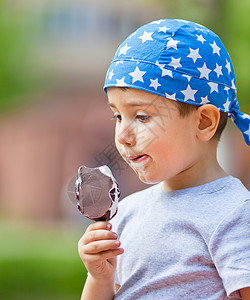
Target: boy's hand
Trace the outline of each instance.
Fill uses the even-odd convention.
[[[98,280],[107,281],[114,280],[116,265],[117,260],[116,257],[125,251],[120,247],[120,241],[118,241],[116,233],[112,232],[111,229],[112,227],[110,223],[100,221],[91,224],[87,229],[85,233],[79,241],[78,244],[78,250],[80,257],[89,273],[92,277]]]

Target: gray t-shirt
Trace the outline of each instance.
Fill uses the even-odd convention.
[[[199,186],[171,192],[163,191],[160,183],[126,197],[119,205],[118,215],[112,220],[113,230],[117,232],[125,251],[123,255],[119,256],[116,273],[116,281],[121,287],[115,297],[116,300],[131,300],[135,299],[148,300],[172,300],[186,299],[190,300],[201,299],[205,300],[240,299],[239,289],[250,286],[250,193],[239,180],[230,175],[207,184]]]

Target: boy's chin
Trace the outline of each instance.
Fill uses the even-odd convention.
[[[141,180],[142,182],[149,185],[153,185],[158,183],[160,182],[152,181],[147,181]]]
[[[140,180],[142,182],[149,185],[157,184],[158,183],[162,181],[158,178],[157,178],[151,174],[150,175],[150,171],[146,168],[136,168],[132,166],[129,163],[129,165],[136,174]]]
[[[141,182],[142,182],[149,185],[157,184],[158,183],[162,181],[160,180],[159,180],[152,178],[146,176],[141,174],[137,174],[137,171],[136,173],[137,175]]]

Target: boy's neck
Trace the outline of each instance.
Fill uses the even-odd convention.
[[[205,184],[224,177],[228,175],[221,167],[218,162],[215,154],[208,156],[204,155],[202,159],[195,163],[187,169],[173,177],[167,180],[163,181],[162,189],[166,191],[173,191],[197,186]]]

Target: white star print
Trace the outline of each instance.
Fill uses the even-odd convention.
[[[220,56],[220,52],[221,48],[217,46],[217,45],[214,40],[213,44],[210,44],[210,45],[213,49],[213,54],[216,53]]]
[[[197,35],[196,33],[197,39],[197,41],[200,41],[203,45],[204,41],[206,41],[203,37],[201,33],[201,35]]]
[[[138,61],[132,57],[131,59],[132,61],[136,61],[137,65],[139,64],[139,61]]]
[[[124,80],[125,78],[125,76],[120,79],[116,79],[116,86],[126,86],[127,85]]]
[[[250,116],[246,114],[243,114],[243,119],[249,119],[250,121]]]
[[[178,43],[181,41],[173,40],[171,37],[167,43],[167,45],[166,49],[168,49],[173,48],[177,50],[177,43]]]
[[[180,60],[181,58],[176,59],[172,57],[171,58],[171,62],[168,64],[171,66],[175,69],[178,67],[182,67],[181,63],[180,65]]]
[[[214,72],[216,72],[218,78],[220,75],[223,75],[221,69],[222,71],[222,66],[219,66],[216,62],[216,69],[215,67]]]
[[[143,76],[146,72],[145,71],[141,71],[138,67],[137,65],[134,71],[129,73],[130,77],[131,75],[133,79],[132,78],[132,83],[137,82],[135,81],[139,81],[144,82],[143,77]]]
[[[168,28],[165,26],[161,27],[160,26],[158,32],[162,32],[166,33],[167,30],[170,30],[170,28]]]
[[[203,105],[207,104],[211,101],[208,100],[208,96],[204,97],[201,97],[202,100],[201,103]]]
[[[225,92],[226,91],[230,90],[230,88],[226,86],[224,88]]]
[[[175,19],[178,21],[186,23],[189,23],[189,21],[181,19]]]
[[[160,68],[164,68],[165,66],[165,64],[160,64],[158,61],[158,59],[155,64]]]
[[[161,20],[154,21],[150,24],[161,24],[159,23],[163,22],[162,18]]]
[[[172,100],[176,100],[176,93],[175,93],[171,95],[167,93],[165,93],[165,97]]]
[[[116,62],[116,66],[119,64],[123,64],[124,61],[120,60]]]
[[[227,68],[228,72],[229,75],[231,72],[231,67],[230,63],[226,58],[226,66],[225,67]]]
[[[198,68],[198,70],[199,70],[201,74],[200,73],[200,78],[206,77],[204,78],[209,79],[209,74],[211,71],[211,70],[207,68],[206,63],[204,63],[202,68]]]
[[[109,74],[108,79],[111,80],[114,74],[113,69],[109,72]]]
[[[143,43],[149,40],[153,40],[152,35],[154,32],[148,32],[144,31],[144,33],[139,37],[137,38],[140,38],[142,40],[142,44]]]
[[[162,72],[162,76],[161,74],[162,77],[167,75],[171,77],[173,77],[172,72],[171,70],[163,68],[161,68]]]
[[[203,32],[209,31],[207,29],[198,27],[195,27],[195,30],[199,30]],[[201,25],[200,24],[200,26],[201,26]]]
[[[200,31],[207,32],[205,31],[209,32],[209,28],[208,30],[205,26],[198,23],[194,23],[199,26],[200,26],[198,29],[197,27],[194,29],[198,30],[202,30]],[[201,26],[203,28],[200,28]]]
[[[213,82],[208,82],[208,84],[210,87],[211,88],[210,93],[212,93],[214,91],[218,93],[218,84],[217,84]]]
[[[156,64],[162,71],[162,73],[161,77],[168,75],[171,77],[174,77],[172,75],[172,71],[164,68],[165,66],[165,64],[160,64],[157,60]]]
[[[232,81],[232,88],[235,89],[236,89],[235,82],[234,84],[234,79],[232,79],[231,83]]]
[[[199,26],[204,28],[205,30],[205,26],[195,22],[195,24]]]
[[[156,80],[150,79],[151,83],[149,86],[150,87],[154,87],[154,88],[156,91],[158,87],[162,85],[160,83],[159,85],[158,78],[154,79]]]
[[[187,89],[180,92],[183,93],[185,97],[184,100],[184,101],[191,100],[195,101],[194,94],[195,96],[195,93],[199,90],[192,90],[189,84],[188,83]]]
[[[187,78],[188,82],[191,80],[191,76],[184,74],[182,76]]]
[[[189,57],[193,59],[194,63],[195,63],[198,58],[202,58],[201,57],[199,54],[199,48],[195,49],[193,49],[189,48],[190,52],[189,55],[186,56]]]
[[[119,56],[123,54],[126,55],[128,50],[132,47],[129,47],[127,43],[122,47],[121,48],[118,55]]]
[[[250,126],[249,124],[249,129],[243,133],[246,134],[248,137],[249,142],[250,140]]]
[[[129,36],[129,39],[135,35],[137,33],[135,32],[133,33]]]
[[[225,108],[225,112],[228,112],[229,111],[229,107],[231,103],[229,100],[229,98],[227,98],[227,100],[225,104],[223,104],[224,108]]]

